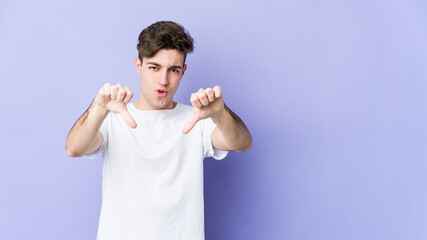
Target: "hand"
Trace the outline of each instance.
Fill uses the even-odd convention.
[[[111,86],[109,83],[106,83],[101,89],[95,99],[94,102],[105,108],[110,111],[115,113],[119,113],[124,119],[127,124],[132,128],[136,128],[137,126],[136,122],[133,118],[129,113],[126,106],[133,96],[132,91],[128,87],[124,87],[119,84]]]
[[[219,86],[215,86],[213,89],[209,88],[205,89],[201,89],[196,93],[191,94],[191,102],[193,106],[193,115],[191,119],[187,122],[182,130],[183,133],[186,134],[195,126],[198,121],[210,117],[214,117],[225,111],[223,98],[222,95],[221,90]]]

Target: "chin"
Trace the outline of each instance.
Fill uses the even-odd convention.
[[[170,102],[162,103],[154,104],[153,107],[155,107],[157,109],[166,109],[173,108],[173,101],[168,101]]]

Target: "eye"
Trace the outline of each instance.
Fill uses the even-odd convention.
[[[180,72],[179,69],[172,68],[171,71],[175,73],[179,73]]]
[[[158,70],[158,67],[154,66],[150,66],[147,68],[154,70]]]

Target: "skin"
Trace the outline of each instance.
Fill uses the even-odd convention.
[[[162,49],[154,56],[150,58],[144,58],[142,64],[139,58],[135,58],[135,65],[137,72],[140,77],[140,81],[141,85],[140,90],[140,96],[135,105],[136,108],[142,110],[153,110],[170,109],[174,108],[176,103],[173,101],[173,97],[177,90],[180,82],[186,70],[187,66],[184,62],[184,55],[176,50],[166,50]],[[167,90],[167,97],[159,97],[156,91],[157,89]]]
[[[136,122],[127,110],[126,106],[134,95],[130,89],[119,84],[113,86],[108,83],[101,88],[90,107],[77,121],[71,129],[66,141],[66,151],[69,156],[78,157],[95,151],[102,145],[103,137],[99,130],[100,126],[109,112],[119,113],[131,128],[137,128]],[[135,59],[135,66],[140,79],[141,86],[139,99],[134,104],[138,110],[153,110],[172,109],[176,106],[173,97],[188,66],[184,62],[184,55],[178,51],[161,49],[151,58]],[[213,88],[201,89],[197,92],[192,94],[190,99],[193,106],[193,115],[183,127],[182,132],[187,135],[199,120],[211,117],[217,125],[212,134],[212,144],[216,149],[231,151],[241,151],[248,150],[251,146],[251,136],[243,121],[224,104],[223,98],[220,87],[216,86]],[[159,90],[166,92],[161,94]]]

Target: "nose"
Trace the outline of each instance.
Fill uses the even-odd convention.
[[[169,84],[168,75],[168,71],[165,71],[161,73],[159,77],[159,84],[163,86],[167,85]]]

